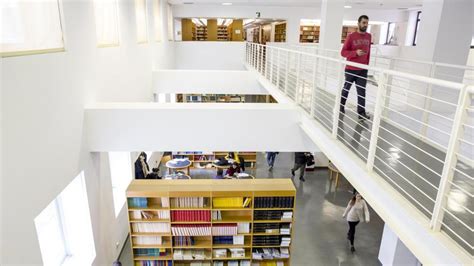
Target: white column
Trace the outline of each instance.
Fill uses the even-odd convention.
[[[461,65],[466,64],[472,36],[474,19],[472,14],[474,5],[472,0],[424,0],[422,9],[418,39],[416,48],[423,59],[431,61],[455,64]]]
[[[287,28],[286,30],[287,34],[287,38],[286,42],[289,44],[297,44],[299,43],[300,25],[300,19],[296,17],[289,17],[287,20]]]
[[[400,240],[396,234],[385,224],[380,248],[378,258],[383,266],[393,265],[416,266],[421,265],[417,259],[405,245]]]
[[[339,50],[341,47],[341,37],[343,21],[344,11],[344,0],[322,0],[321,11],[321,21],[319,43],[321,48],[328,49],[332,49]]]

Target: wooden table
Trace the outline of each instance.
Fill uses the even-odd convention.
[[[166,167],[168,168],[168,173],[170,174],[172,173],[172,169],[175,170],[179,170],[184,169],[187,175],[191,174],[190,173],[190,167],[192,163],[190,162],[192,161],[188,161],[189,163],[187,165],[183,166],[176,166],[172,165],[172,161],[174,160],[171,160],[166,163]]]
[[[331,162],[329,162],[328,166],[329,174],[329,178],[331,182],[333,178],[333,174],[335,174],[335,190],[337,191],[338,186],[339,182],[339,178],[340,172]]]

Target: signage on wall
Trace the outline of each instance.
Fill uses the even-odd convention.
[[[235,34],[241,34],[241,30],[240,29],[236,29],[235,32]]]

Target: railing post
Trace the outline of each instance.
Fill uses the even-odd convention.
[[[387,84],[386,89],[386,94],[384,106],[385,106],[389,107],[390,105],[391,92],[392,90],[391,86],[393,81],[393,77],[392,76],[388,76],[386,84]],[[394,66],[395,66],[394,59],[391,58],[389,62],[389,67],[388,65],[389,70],[393,70]],[[383,111],[383,115],[386,116],[388,116],[388,109],[384,109]],[[375,78],[375,75],[374,76]]]
[[[279,90],[280,90],[280,67],[281,69],[280,64],[281,64],[280,59],[280,51],[282,50],[278,49],[277,52],[277,66],[276,85]]]
[[[340,60],[338,70],[339,68],[338,77],[338,86],[336,90],[335,100],[333,112],[333,119],[332,138],[337,139],[338,128],[339,124],[339,116],[341,101],[342,93],[342,89],[344,85],[345,77],[344,72],[345,72],[344,68],[345,64],[341,61]]]
[[[377,145],[378,134],[379,132],[380,124],[384,101],[384,98],[386,94],[386,82],[388,78],[386,73],[382,72],[380,80],[378,84],[377,93],[374,111],[374,115],[371,130],[367,162],[367,170],[372,173],[374,164]]]
[[[256,48],[257,48],[256,44],[253,43],[252,46],[253,46],[252,53],[253,68],[256,69],[257,67]]]
[[[430,110],[432,105],[432,99],[431,101],[432,93],[432,89],[433,85],[431,82],[428,86],[424,103],[424,111],[422,115],[421,136],[423,140],[426,138],[427,130],[427,126],[429,118],[429,114],[426,110]],[[433,79],[436,71],[436,62],[435,62],[431,65],[430,70],[430,77]]]
[[[289,96],[288,95],[288,84],[289,68],[289,61],[290,55],[289,51],[287,51],[286,66],[285,65],[286,70],[285,75],[285,88],[284,86],[285,95]]]
[[[300,75],[301,59],[301,55],[299,52],[296,58],[296,72],[295,91],[295,101],[298,106],[300,103],[301,98],[301,94],[299,86]]]
[[[440,231],[444,214],[443,206],[446,206],[447,196],[450,190],[454,174],[453,168],[457,165],[457,158],[456,154],[459,150],[459,140],[463,135],[463,129],[462,125],[467,116],[467,106],[470,104],[469,91],[474,89],[474,87],[472,86],[465,85],[461,90],[459,97],[455,115],[448,145],[446,155],[439,186],[432,217],[431,219],[430,226],[434,231]]]
[[[313,84],[311,93],[310,110],[310,116],[313,117],[315,116],[315,101],[317,86],[317,73],[318,57],[314,57],[315,61],[314,60],[314,65],[312,73],[312,78]]]
[[[271,54],[271,60],[268,60],[270,68],[269,76],[270,82],[272,85],[273,83],[273,66],[275,62],[274,54],[275,52],[275,48],[274,50],[272,46],[269,50],[271,50],[270,56]],[[268,46],[267,49],[269,48]]]

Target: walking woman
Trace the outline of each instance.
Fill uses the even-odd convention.
[[[351,246],[351,252],[355,252],[354,243],[355,233],[355,229],[357,225],[358,225],[360,221],[364,221],[368,223],[370,221],[370,217],[368,207],[365,201],[359,193],[356,193],[353,197],[349,202],[347,207],[344,212],[343,217],[345,217],[348,222],[349,226],[349,230],[347,234],[347,237],[350,242]]]

